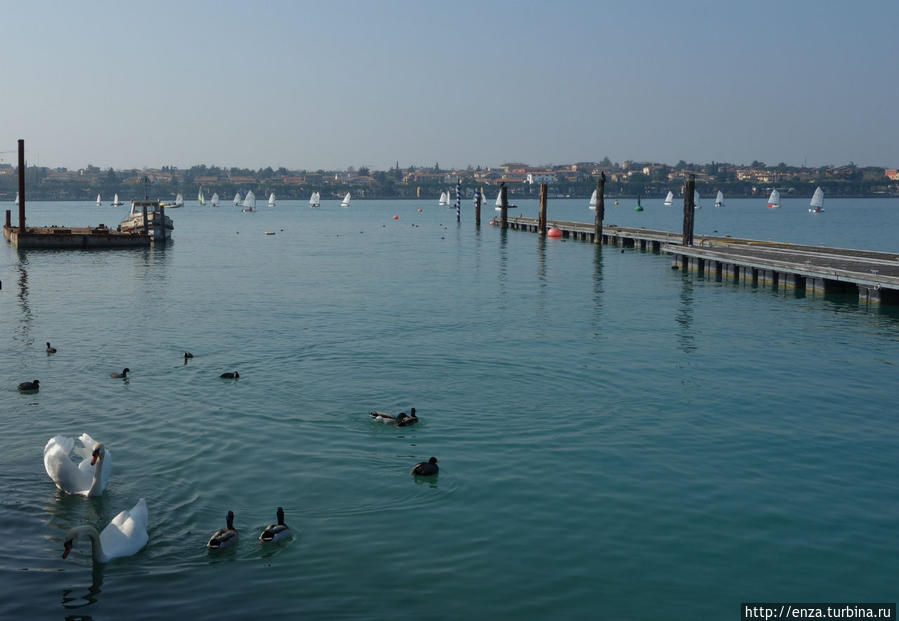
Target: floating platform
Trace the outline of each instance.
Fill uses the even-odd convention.
[[[803,291],[807,294],[857,294],[860,302],[891,305],[899,305],[899,254],[874,251],[813,246],[719,236],[694,235],[694,246],[681,246],[682,235],[678,233],[638,228],[603,225],[601,243],[625,247],[631,247],[674,255],[674,268],[697,272],[706,277],[786,290]],[[560,229],[563,238],[595,241],[594,224],[562,221],[547,221],[547,228],[554,226]],[[517,217],[506,220],[510,229],[538,232],[537,219]]]
[[[18,249],[93,249],[130,248],[148,246],[152,240],[142,232],[120,232],[100,224],[96,227],[26,227],[23,232],[17,227],[3,226],[3,235],[6,240]]]

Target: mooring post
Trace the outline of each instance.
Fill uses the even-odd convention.
[[[144,233],[145,237],[149,240],[149,227],[147,209],[147,205],[145,201],[142,206],[143,228]]]
[[[694,219],[695,207],[694,203],[695,183],[695,174],[691,173],[688,178],[684,195],[684,210],[683,223],[682,246],[693,246],[693,241]]]
[[[508,225],[508,213],[507,190],[505,182],[502,182],[500,190],[501,206],[500,229],[507,229]]]
[[[159,203],[159,210],[157,214],[154,218],[158,217],[159,219],[158,223],[155,223],[154,226],[157,224],[161,226],[161,240],[164,245],[167,241],[167,230],[165,226],[165,209],[164,204]],[[154,237],[155,239],[155,232]]]
[[[18,139],[18,189],[19,203],[18,207],[19,213],[19,232],[24,234],[25,230],[25,166],[24,143],[24,139]]]
[[[5,228],[10,229],[11,227],[11,211],[6,209],[5,214]]]
[[[538,222],[537,226],[539,235],[543,237],[546,233],[547,215],[547,184],[541,182],[539,192],[539,201]]]
[[[456,221],[460,223],[461,215],[461,178],[457,178],[456,191],[455,209],[456,213]]]
[[[603,170],[597,182],[597,186],[596,190],[597,196],[597,203],[595,207],[594,222],[594,244],[602,244],[603,232],[604,206],[604,186],[606,177]]]
[[[481,190],[479,187],[476,191],[475,200],[475,222],[476,228],[480,228],[480,221],[481,199]]]

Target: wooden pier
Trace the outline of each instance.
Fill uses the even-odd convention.
[[[864,250],[832,248],[717,236],[695,235],[691,246],[682,245],[682,234],[641,228],[603,225],[601,243],[674,255],[673,268],[695,271],[709,278],[787,290],[804,291],[808,294],[857,294],[860,302],[899,305],[899,254]],[[559,228],[563,238],[596,242],[594,224],[549,220],[545,226]],[[539,222],[533,218],[515,217],[508,219],[508,228],[539,233]]]
[[[96,227],[26,227],[23,231],[17,227],[3,226],[3,237],[17,249],[69,249],[132,248],[150,245],[150,240],[148,236],[142,233],[127,233],[108,228],[101,224]]]

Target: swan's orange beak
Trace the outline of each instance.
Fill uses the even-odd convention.
[[[99,452],[98,450],[94,450],[92,454],[91,463],[92,466],[96,464],[97,461],[99,456]]]
[[[72,546],[72,542],[71,540],[64,542],[64,551],[62,555],[62,559],[68,558],[67,557],[71,550]]]

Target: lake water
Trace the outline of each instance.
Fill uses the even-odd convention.
[[[473,207],[466,201],[461,222],[435,201],[357,201],[347,210],[328,200],[317,211],[292,201],[251,213],[192,205],[173,211],[175,242],[165,249],[19,252],[0,244],[0,372],[4,405],[0,425],[0,618],[47,619],[274,618],[347,619],[736,619],[743,601],[896,601],[899,496],[896,382],[899,369],[899,312],[859,304],[854,296],[806,297],[710,280],[670,269],[671,257],[509,231],[473,224]],[[763,198],[697,211],[696,232],[897,252],[898,200],[825,200],[825,214],[807,214],[807,201],[786,199],[781,210],[767,210]],[[71,497],[59,493],[44,471],[41,452],[50,436],[85,432],[104,442],[112,455],[113,475],[101,498]],[[68,560],[61,559],[64,534],[72,525],[103,525],[143,496],[150,507],[149,545],[135,556],[92,567],[89,540],[78,540]],[[126,208],[39,202],[28,204],[28,224],[118,224]],[[678,231],[682,209],[647,199],[640,214],[629,199],[607,207],[606,223]],[[231,509],[242,538],[236,549],[211,555],[204,545]],[[286,543],[262,548],[255,540],[281,505],[295,536]],[[400,430],[370,421],[369,410],[406,411],[415,406],[422,423]],[[592,220],[584,200],[549,201],[549,219]],[[413,464],[437,456],[441,473],[433,481],[409,476]],[[16,384],[39,378],[39,394],[19,394]],[[522,201],[519,211],[535,217],[536,201]],[[126,381],[108,377],[125,366],[132,370]],[[221,380],[219,373],[237,369],[239,381]]]

